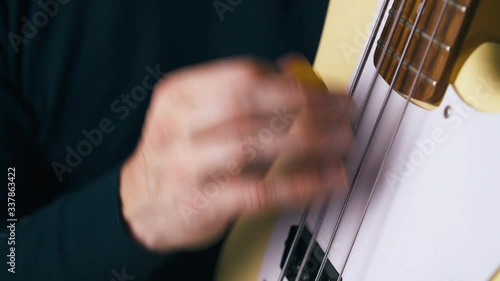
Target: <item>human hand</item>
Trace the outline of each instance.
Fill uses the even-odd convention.
[[[299,206],[333,188],[340,190],[345,189],[345,178],[342,167],[342,158],[350,150],[351,134],[348,114],[343,114],[350,101],[342,94],[328,95],[324,85],[313,79],[299,80],[291,73],[295,59],[282,60],[281,71],[264,62],[249,58],[235,58],[187,68],[169,74],[156,86],[147,114],[141,139],[136,150],[122,168],[120,190],[123,216],[136,240],[152,251],[165,252],[180,250],[192,250],[210,245],[221,236],[233,220],[243,213],[257,213]]]

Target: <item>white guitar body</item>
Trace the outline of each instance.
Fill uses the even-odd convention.
[[[431,112],[410,103],[377,187],[343,275],[343,280],[435,281],[489,280],[500,265],[500,115],[483,114],[467,106],[450,86],[441,107]],[[383,152],[387,150],[391,134],[400,116],[388,116],[380,126],[385,130],[376,135],[366,164],[335,238],[329,259],[337,270],[343,267],[357,227],[379,170]],[[283,215],[273,233],[264,260],[259,280],[278,280],[281,271],[280,262],[285,249],[285,242],[291,226],[298,223],[301,213]],[[317,240],[318,244],[325,249],[337,220],[344,198],[338,198],[331,203]],[[370,126],[377,117],[378,110],[368,110],[361,128]],[[394,93],[390,107],[403,107],[406,99]],[[311,214],[307,220],[307,228],[313,230],[318,214]],[[359,165],[359,161],[350,161],[347,168],[351,176]],[[376,93],[385,93],[388,86],[381,78]],[[447,120],[444,113],[446,106],[451,106],[453,112]],[[368,135],[361,135],[359,143],[365,142]],[[372,97],[380,103],[383,95]],[[373,69],[367,69],[367,75],[372,75]],[[351,159],[357,159],[356,151]]]
[[[440,106],[431,110],[409,103],[392,146],[391,142],[400,122],[406,103],[406,98],[396,93],[392,93],[366,158],[358,180],[339,226],[328,255],[329,261],[337,272],[342,272],[342,281],[485,281],[490,280],[500,267],[500,114],[484,113],[468,105],[486,100],[497,94],[500,88],[500,79],[484,70],[469,80],[469,88],[475,91],[467,104],[451,84]],[[291,227],[299,224],[302,211],[281,215],[272,231],[260,263],[260,272],[251,278],[244,276],[235,280],[277,281],[282,270],[280,265],[285,252],[285,242],[289,236]],[[354,149],[346,165],[347,173],[352,179],[361,162],[363,153],[389,87],[388,83],[379,76],[356,136]],[[316,240],[322,251],[326,250],[346,197],[336,196],[329,206]],[[369,89],[371,78],[377,75],[372,52],[360,79],[360,83],[354,95],[355,104],[360,107]],[[312,233],[318,219],[319,207],[315,207],[308,214],[306,228]],[[304,272],[318,268],[321,260],[317,264],[309,263]],[[361,217],[374,189],[365,217]],[[335,62],[329,62],[330,67],[335,67]],[[381,0],[375,16],[381,8]],[[464,67],[475,68],[467,63]],[[386,162],[384,157],[390,149]]]

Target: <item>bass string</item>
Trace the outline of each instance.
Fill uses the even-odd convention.
[[[327,247],[325,251],[325,255],[320,266],[319,272],[317,276],[316,275],[316,280],[318,281],[323,271],[325,266],[328,259],[328,255],[331,249],[332,245],[345,211],[349,202],[354,189],[355,189],[355,183],[354,181],[352,186],[342,207],[342,209],[337,219],[337,222],[331,236]],[[372,79],[370,86],[369,94],[364,98],[363,104],[366,104],[369,99],[376,81],[377,75],[375,75]],[[384,57],[387,52],[389,44],[390,43],[386,43],[382,53]],[[379,65],[377,67],[378,70],[383,61],[379,61]],[[359,175],[359,172],[355,175],[356,182]],[[394,26],[390,33],[391,34],[394,32]],[[400,18],[399,12],[396,18]],[[366,155],[364,155],[362,159],[366,159]],[[389,34],[389,38],[392,38],[392,35]],[[364,113],[365,105],[362,110]],[[356,125],[355,130],[359,127]],[[404,4],[399,8],[403,7]],[[361,114],[357,116],[362,116]],[[374,131],[377,129],[375,127]]]
[[[362,105],[360,109],[360,114],[358,114],[355,120],[353,128],[354,133],[356,134],[367,107],[368,102],[371,98],[378,76],[377,74],[381,68],[383,64],[383,60],[387,54],[389,47],[394,35],[397,25],[397,21],[394,21],[391,29],[389,38],[392,38],[389,40],[387,40],[382,52],[383,56],[379,61],[377,65],[377,72],[372,77],[369,84],[369,89],[367,93],[363,98]],[[398,12],[397,18],[400,18],[404,9],[406,3],[402,3]]]
[[[375,191],[380,179],[388,158],[397,136],[399,130],[410,103],[413,95],[416,89],[416,86],[421,75],[426,61],[428,57],[433,43],[436,38],[438,32],[446,10],[450,3],[450,0],[443,0],[444,2],[437,21],[433,28],[433,31],[428,43],[423,57],[411,86],[410,91],[406,99],[405,105],[402,112],[397,125],[395,131],[391,137],[388,150],[385,154],[381,165],[377,174],[377,176],[362,214],[361,220],[357,227],[354,238],[349,248],[348,254],[344,262],[337,281],[340,280],[351,255],[355,243],[366,215]],[[423,1],[420,11],[420,17],[424,11],[427,0]],[[391,89],[387,92],[391,93],[394,87],[395,80],[395,76],[391,84]],[[405,60],[402,56],[400,63]],[[415,21],[415,27],[419,24]]]
[[[312,237],[305,254],[297,276],[300,277],[307,263],[309,256],[311,255],[316,238],[319,234],[320,229],[331,201],[329,195],[323,203],[323,205],[315,225],[315,228]],[[386,1],[383,6],[382,12],[379,15],[375,29],[374,29],[370,38],[370,48],[366,48],[362,61],[362,68],[359,69],[355,79],[355,84],[352,91],[355,91],[361,75],[360,75],[365,66],[376,36],[378,32],[390,1]],[[394,38],[395,31],[397,24],[397,22],[401,17],[406,1],[403,1],[394,20],[392,27],[385,46],[389,46],[390,41]],[[346,208],[350,199],[354,189],[352,184],[349,190],[338,218],[337,223],[331,236],[334,237]],[[358,117],[362,116],[366,108],[366,104],[370,99],[376,81],[377,75],[375,75],[371,78],[372,82],[367,94],[363,100],[362,110],[359,112]],[[385,47],[382,53],[383,55],[376,68],[377,70],[381,69],[382,64],[388,51],[388,47]],[[327,254],[325,254],[321,263],[319,270],[319,272],[323,272],[327,259]],[[329,253],[333,240],[334,239],[330,239],[329,244],[326,249],[325,253]],[[353,129],[354,136],[357,134],[357,124]],[[321,274],[317,274],[316,279],[320,278]]]
[[[371,52],[372,47],[375,43],[376,37],[379,32],[381,26],[383,21],[384,16],[387,12],[388,6],[391,0],[385,0],[382,6],[381,11],[376,19],[374,28],[372,31],[368,40],[367,48],[365,48],[360,65],[358,68],[349,91],[349,95],[352,99],[357,88],[363,72]],[[387,36],[391,37],[392,35]]]
[[[363,116],[366,108],[366,103],[370,100],[377,78],[377,74],[381,68],[388,51],[388,47],[394,36],[397,24],[402,15],[406,2],[404,0],[401,4],[393,23],[381,54],[381,58],[376,66],[376,73],[372,76],[368,92],[365,96],[362,102],[363,105],[358,116]],[[342,219],[352,196],[355,187],[354,180],[359,176],[358,172],[355,176],[344,201],[340,212],[337,218],[335,226],[330,238],[323,258],[315,280],[319,281],[319,280],[328,260],[328,255],[331,249],[335,237],[340,225]],[[377,29],[372,33],[373,39],[377,33],[378,35],[378,27],[380,26],[388,7],[390,1],[386,1],[384,4],[383,12],[379,14]],[[372,41],[369,50],[365,50],[370,54],[374,41]],[[355,135],[356,135],[358,126],[356,124],[353,129]],[[359,69],[363,72],[365,65],[363,64],[363,69]],[[324,219],[325,214],[323,214],[321,221]]]
[[[302,234],[303,230],[305,226],[305,222],[310,208],[311,202],[309,201],[306,206],[304,212],[302,213],[298,228],[293,240],[292,244],[288,253],[283,267],[278,278],[278,281],[282,281],[285,275],[286,269],[288,268],[292,254],[296,247],[298,243],[298,241]]]
[[[357,168],[353,183],[353,190],[357,187],[358,180],[366,162],[369,150],[373,141],[377,130],[384,112],[386,108],[396,80],[400,72],[401,68],[406,56],[409,46],[419,22],[422,9],[419,9],[419,12],[417,13],[415,23],[405,44],[402,55],[396,69],[395,74],[390,84],[390,86],[386,94],[380,111],[375,122],[374,128],[371,133],[369,137],[367,145],[363,153],[362,159],[360,164]],[[338,277],[337,281],[341,278],[345,263],[344,263]],[[420,2],[425,4],[428,0],[424,0]],[[340,224],[344,217],[342,216],[339,223]],[[333,237],[333,241],[336,236]]]
[[[309,242],[308,241],[308,246],[304,255],[304,257],[301,263],[297,274],[297,278],[300,279],[299,277],[302,276],[302,273],[307,263],[308,258],[311,254],[314,247],[317,236],[319,233],[322,223],[323,219],[316,221],[315,226]],[[320,212],[320,216],[324,215],[328,209],[329,205],[329,201],[330,202],[332,198],[333,192],[330,191],[325,198],[321,207]],[[307,277],[306,280],[308,279]]]
[[[365,67],[372,49],[374,45],[376,36],[378,34],[383,21],[384,16],[387,12],[388,6],[391,0],[385,0],[381,10],[375,23],[374,29],[372,31],[368,43],[368,45],[364,52],[360,65],[354,78],[349,93],[350,97],[353,97],[356,91],[362,73]],[[310,208],[311,202],[309,202],[303,212],[300,220],[298,229],[294,237],[292,244],[285,260],[285,262],[279,276],[278,281],[282,281],[287,270],[291,260],[291,256],[295,249],[302,234]],[[401,18],[403,5],[404,6],[408,0],[403,0],[400,10],[394,20],[393,27],[385,45],[388,46],[393,37],[397,21]],[[382,58],[377,66],[377,70],[380,69],[385,58],[388,48],[384,48],[383,54]],[[342,117],[346,114],[348,106],[343,108]],[[311,239],[310,244],[314,245],[314,239]],[[377,76],[375,74],[373,80],[375,80]],[[325,202],[329,202],[331,200],[325,200]],[[366,98],[363,102],[367,102]],[[319,221],[323,221],[322,217]],[[312,247],[308,244],[308,248]],[[348,191],[351,192],[352,188]],[[325,205],[321,208],[324,209]],[[317,236],[317,232],[316,234],[313,236]],[[324,261],[323,266],[324,268]]]

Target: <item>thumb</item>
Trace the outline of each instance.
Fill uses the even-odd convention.
[[[277,63],[282,74],[289,77],[296,79],[300,83],[306,86],[311,87],[317,87],[321,90],[327,91],[327,88],[324,82],[319,75],[313,68],[307,59],[302,55],[298,53],[290,53],[278,59]]]

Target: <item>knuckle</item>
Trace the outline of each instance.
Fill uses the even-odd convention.
[[[256,58],[252,57],[246,57],[238,59],[234,62],[234,69],[242,80],[251,82],[259,79],[266,73],[266,69],[264,66],[263,62]]]
[[[176,82],[178,74],[177,76],[175,73],[168,73],[157,83],[155,87],[153,92],[157,95],[161,95],[164,93],[168,93],[172,87],[173,86],[175,85],[175,80]]]
[[[246,133],[248,132],[248,125],[244,124],[241,124],[241,122],[230,122],[230,123],[224,126],[223,132],[221,136],[226,142],[231,144],[234,143],[243,143],[246,137]]]
[[[278,207],[278,185],[276,181],[277,180],[271,180],[266,184],[261,195],[260,200],[260,205],[262,209],[270,209]]]
[[[259,198],[260,208],[263,210],[270,210],[278,207],[280,199],[286,199],[286,196],[283,196],[283,188],[281,190],[277,179],[272,178],[265,181],[262,185],[261,189],[259,193],[260,197]],[[285,190],[289,190],[288,188]]]
[[[190,104],[190,96],[189,94],[190,90],[190,86],[189,84],[191,80],[188,72],[181,71],[168,74],[159,82],[154,91],[153,98],[158,99],[160,103],[174,106],[182,105],[186,105]]]
[[[243,192],[243,205],[244,203],[246,209],[251,211],[252,212],[258,212],[263,210],[262,200],[262,196],[260,191],[262,188],[262,183],[257,181],[253,181],[247,185],[247,192]]]

